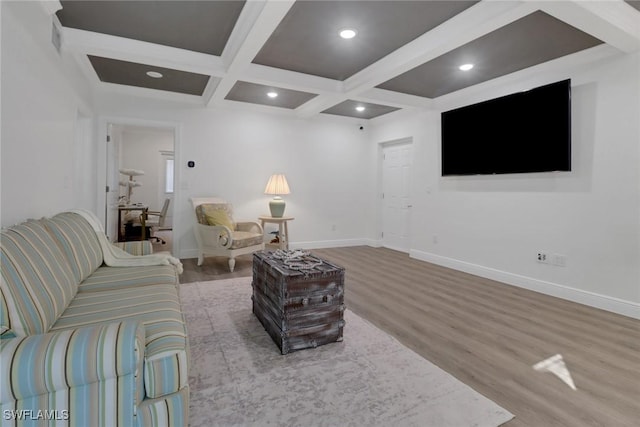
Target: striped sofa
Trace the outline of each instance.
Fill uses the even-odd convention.
[[[102,251],[94,231],[85,219],[74,213],[62,213],[53,217],[30,221],[2,230],[1,241],[0,410],[0,425],[149,426],[186,426],[188,422],[188,346],[186,328],[177,289],[178,279],[175,266],[111,267],[103,265]]]

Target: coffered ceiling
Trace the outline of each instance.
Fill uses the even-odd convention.
[[[640,50],[640,0],[498,1],[361,1],[290,0],[212,1],[61,1],[53,20],[60,30],[63,54],[73,55],[96,91],[112,91],[206,106],[236,104],[256,109],[275,109],[302,117],[329,114],[368,119],[406,108],[429,108],[474,86],[532,70],[582,65],[614,55]],[[339,33],[347,28],[355,31],[355,37],[344,40]],[[458,69],[462,64],[474,64],[468,72]]]

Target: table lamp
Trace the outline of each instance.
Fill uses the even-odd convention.
[[[274,197],[269,204],[271,216],[275,218],[279,218],[283,217],[286,204],[280,195],[290,194],[290,190],[284,174],[273,174],[269,179],[265,189],[265,194],[274,195]]]

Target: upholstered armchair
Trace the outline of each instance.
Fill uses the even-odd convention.
[[[197,222],[194,229],[196,239],[198,246],[198,266],[202,265],[205,256],[213,256],[228,257],[229,270],[233,273],[235,266],[235,258],[240,255],[253,253],[264,249],[263,228],[256,222],[235,222],[233,218],[233,210],[232,205],[223,199],[215,198],[191,198]]]

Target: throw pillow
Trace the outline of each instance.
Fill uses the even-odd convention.
[[[213,226],[217,226],[221,225],[226,226],[233,231],[235,227],[234,226],[233,222],[225,210],[221,209],[209,209],[204,212],[208,224]]]

